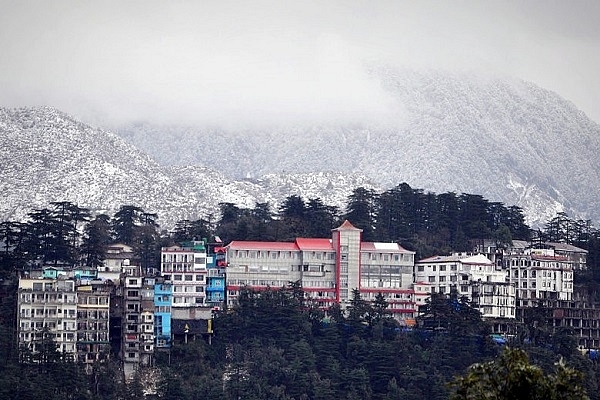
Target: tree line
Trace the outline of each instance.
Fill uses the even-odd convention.
[[[535,231],[526,225],[522,208],[489,201],[481,195],[448,193],[437,194],[413,188],[404,183],[381,193],[358,187],[349,196],[344,210],[327,204],[318,198],[304,199],[296,195],[289,195],[276,210],[268,203],[258,203],[252,208],[242,208],[232,203],[219,203],[219,218],[208,217],[195,220],[180,220],[169,230],[160,227],[158,215],[133,205],[122,205],[114,215],[98,214],[69,202],[52,202],[48,207],[31,211],[25,221],[5,221],[0,224],[0,271],[8,271],[34,265],[79,265],[93,267],[102,265],[107,244],[123,243],[131,246],[143,267],[158,267],[160,248],[186,240],[219,238],[226,243],[232,240],[293,241],[296,237],[330,237],[331,231],[347,219],[363,231],[363,241],[397,242],[409,250],[416,251],[418,259],[438,254],[447,254],[453,251],[472,251],[472,239],[490,238],[500,246],[505,246],[515,240],[537,240],[569,243],[589,250],[590,278],[600,282],[600,232],[588,221],[572,219],[566,213],[559,213],[542,228]]]
[[[287,286],[259,291],[247,288],[241,290],[238,306],[230,312],[218,314],[214,320],[215,335],[210,346],[203,341],[196,341],[190,345],[176,344],[176,362],[161,358],[158,363],[165,378],[160,386],[160,398],[181,399],[209,398],[214,399],[353,399],[380,400],[453,399],[457,400],[494,398],[503,399],[523,398],[578,399],[597,398],[598,369],[596,365],[577,350],[576,341],[568,332],[550,333],[544,343],[528,341],[528,326],[509,342],[510,347],[497,344],[490,337],[490,327],[464,297],[460,299],[455,292],[448,295],[436,294],[428,301],[418,321],[418,328],[410,329],[400,326],[389,311],[385,298],[379,294],[373,302],[365,301],[357,290],[353,291],[350,303],[345,313],[336,304],[329,309],[327,315],[308,300],[297,282],[290,282]]]

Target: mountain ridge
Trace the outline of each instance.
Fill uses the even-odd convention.
[[[539,226],[562,210],[578,218],[599,220],[600,161],[594,155],[600,147],[600,127],[572,104],[554,93],[517,79],[413,72],[381,69],[371,72],[396,100],[399,112],[403,112],[401,124],[297,126],[261,131],[136,124],[114,132],[90,126],[65,113],[50,107],[11,109],[0,109],[0,157],[2,177],[0,185],[5,200],[0,205],[0,218],[21,219],[34,208],[46,207],[51,201],[71,201],[100,213],[113,211],[121,205],[132,204],[160,214],[161,224],[168,226],[180,219],[196,219],[218,215],[218,202],[231,202],[243,207],[253,207],[255,203],[270,202],[274,210],[285,197],[294,194],[307,198],[320,197],[325,203],[342,207],[354,187],[362,186],[381,191],[403,182],[426,191],[481,194],[489,200],[522,207],[531,226]]]
[[[117,133],[154,157],[162,164],[195,163],[220,170],[228,177],[259,176],[270,173],[305,173],[325,170],[363,174],[382,187],[390,187],[405,181],[412,186],[436,192],[478,193],[489,199],[523,207],[531,224],[540,224],[561,210],[582,218],[600,219],[598,203],[600,183],[600,160],[596,160],[595,151],[600,148],[600,127],[572,104],[555,93],[516,78],[432,71],[422,72],[389,68],[371,68],[370,73],[393,98],[402,122],[398,124],[344,125],[281,127],[268,130],[233,130],[187,126],[159,126],[139,124],[134,130],[126,126],[116,129]],[[194,143],[204,142],[212,137],[227,144],[219,154],[198,151]],[[164,143],[173,141],[183,142],[182,150],[175,152],[155,151]]]
[[[113,213],[122,205],[132,204],[159,215],[159,223],[166,228],[172,227],[178,220],[187,219],[214,218],[218,211],[218,202],[232,202],[241,207],[252,207],[258,202],[269,202],[276,208],[280,201],[292,194],[308,197],[321,197],[323,201],[340,205],[356,186],[376,188],[363,177],[356,175],[343,176],[332,173],[322,173],[311,176],[296,175],[283,178],[273,173],[255,180],[234,181],[213,170],[198,166],[160,166],[148,156],[113,133],[87,125],[68,115],[51,107],[12,109],[0,108],[0,171],[2,175],[0,191],[5,196],[0,205],[0,219],[5,220],[22,220],[35,209],[47,207],[53,201],[69,201],[90,209],[95,213]],[[273,184],[285,188],[283,192],[273,190]],[[331,193],[321,193],[326,186],[331,186]]]

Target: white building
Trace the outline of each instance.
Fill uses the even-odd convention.
[[[18,336],[20,345],[30,349],[34,354],[38,351],[45,332],[56,342],[58,351],[73,355],[74,360],[76,356],[77,326],[77,297],[75,289],[75,280],[60,276],[54,279],[40,277],[19,278],[18,295]]]
[[[508,272],[510,281],[517,289],[518,307],[534,307],[539,300],[549,299],[566,300],[571,300],[573,293],[573,263],[568,256],[556,254],[554,248],[526,248],[521,251],[515,252],[508,252],[503,255],[502,264],[504,269]]]
[[[454,254],[450,256],[436,256],[418,261],[415,265],[415,283],[422,285],[429,285],[430,291],[445,294],[450,294],[452,290],[456,290],[457,295],[467,297],[482,314],[483,318],[515,318],[515,287],[509,283],[506,271],[495,266],[493,262],[483,255]]]
[[[192,242],[187,245],[166,247],[161,249],[161,275],[167,280],[171,280],[173,287],[173,300],[172,305],[174,308],[191,307],[205,307],[207,274],[207,253],[204,242]]]

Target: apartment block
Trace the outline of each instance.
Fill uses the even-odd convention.
[[[154,289],[154,305],[155,309],[154,316],[154,333],[156,341],[155,344],[157,349],[169,348],[171,345],[171,308],[173,291],[172,290],[172,283],[164,278],[157,278]]]
[[[161,253],[161,275],[167,280],[171,281],[173,290],[172,303],[172,308],[177,308],[202,307],[207,306],[206,300],[207,268],[207,250],[204,241],[195,241],[184,243],[180,246],[174,246],[162,248]]]
[[[418,261],[415,265],[415,282],[428,285],[430,292],[449,294],[454,290],[459,297],[464,296],[470,300],[474,307],[478,308],[484,318],[515,318],[516,293],[515,288],[508,280],[506,271],[498,267],[484,255],[478,254],[477,255],[457,253],[449,256],[435,256]]]
[[[74,360],[76,355],[78,333],[77,326],[77,316],[78,306],[74,280],[62,275],[52,278],[44,278],[41,271],[32,271],[19,279],[18,290],[18,338],[20,348],[28,349],[32,353],[38,352],[45,335],[49,335],[55,341],[58,351],[71,355]]]
[[[89,284],[76,286],[77,304],[77,359],[86,364],[92,364],[97,361],[101,361],[109,357],[110,347],[109,326],[110,304],[110,294],[111,288],[100,281],[96,281]]]
[[[209,252],[207,256],[207,279],[205,292],[206,294],[205,304],[206,304],[214,308],[212,309],[218,310],[224,305],[226,294],[226,270],[227,266],[226,253],[226,248],[219,243],[215,244],[209,244]]]

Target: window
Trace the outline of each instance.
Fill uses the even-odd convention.
[[[204,287],[202,286],[196,286],[195,289],[196,292],[204,292]]]
[[[203,282],[204,280],[204,275],[196,275],[196,281],[198,281]]]
[[[428,279],[428,281],[432,283],[435,282],[435,276],[429,276]]]
[[[129,279],[128,282],[129,285],[137,285],[138,281],[137,279]]]
[[[206,262],[206,258],[204,257],[195,257],[194,263],[197,264],[205,264]]]
[[[174,280],[177,281],[181,281],[182,279],[182,275],[178,274],[174,275]]]
[[[440,265],[440,272],[446,271],[446,266],[444,265]]]
[[[418,273],[419,272],[423,272],[424,270],[424,266],[421,265],[417,266]]]
[[[445,282],[446,280],[446,276],[440,276],[439,278],[439,282]]]
[[[193,279],[193,275],[185,275],[185,281],[192,281]]]

